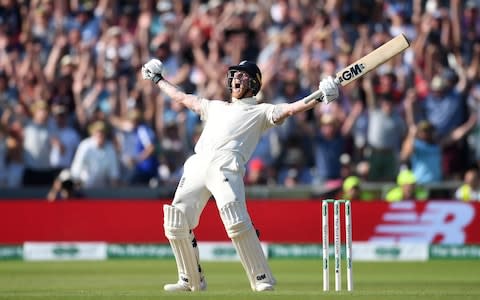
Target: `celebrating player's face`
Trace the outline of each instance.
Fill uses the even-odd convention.
[[[233,76],[232,85],[232,96],[237,98],[242,95],[249,87],[249,76],[247,73],[240,71],[236,71]]]

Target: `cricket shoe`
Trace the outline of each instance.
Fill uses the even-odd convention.
[[[171,284],[165,284],[164,286],[164,290],[168,292],[188,292],[192,291],[190,287],[185,283],[181,280],[180,279],[177,283]],[[203,291],[207,289],[207,283],[205,277],[200,278],[200,291]]]
[[[255,291],[259,292],[266,291],[273,291],[274,289],[274,285],[270,283],[257,283],[255,287]]]

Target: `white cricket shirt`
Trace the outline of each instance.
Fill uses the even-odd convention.
[[[202,133],[195,147],[195,153],[215,156],[220,153],[231,154],[240,159],[239,163],[243,165],[247,162],[255,149],[258,142],[262,134],[268,129],[276,125],[273,121],[273,115],[274,105],[265,103],[257,104],[257,99],[253,98],[233,99],[232,103],[222,101],[201,99],[201,119],[206,122]]]
[[[87,188],[94,187],[105,186],[113,180],[119,180],[120,174],[118,160],[116,151],[112,143],[107,141],[102,148],[98,146],[92,137],[88,137],[82,141],[79,145],[72,163],[71,170],[72,175],[75,179],[79,179],[82,183],[83,187]]]

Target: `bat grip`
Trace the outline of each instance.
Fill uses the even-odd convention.
[[[315,99],[323,98],[322,92],[319,90],[316,91],[302,99],[306,104],[310,102]],[[338,86],[340,86],[340,82],[338,78],[335,78],[334,81]]]
[[[314,92],[302,99],[305,102],[303,103],[308,103],[316,99],[323,98],[322,91],[318,90]]]

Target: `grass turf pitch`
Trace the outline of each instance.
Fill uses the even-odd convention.
[[[97,262],[39,262],[5,261],[0,262],[0,299],[227,299],[231,300],[242,299],[376,299],[463,299],[480,299],[480,260],[443,260],[424,262],[353,262],[355,290],[351,292],[345,291],[346,273],[342,269],[343,291],[339,293],[334,291],[333,269],[331,269],[331,291],[326,293],[322,291],[322,268],[320,259],[270,260],[271,266],[278,281],[276,291],[267,293],[253,293],[250,289],[245,275],[239,262],[204,263],[208,284],[208,291],[197,293],[163,293],[163,284],[171,282],[175,279],[175,262],[171,260],[113,260]]]

